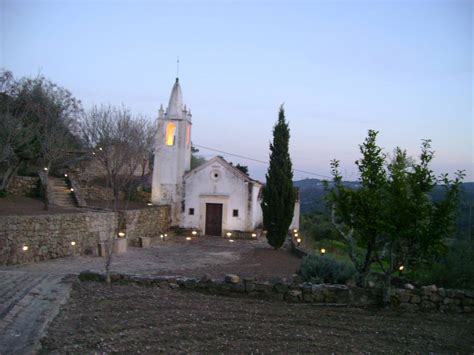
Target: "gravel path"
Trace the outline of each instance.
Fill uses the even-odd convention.
[[[40,339],[43,335],[44,331],[50,322],[58,312],[60,305],[65,303],[69,295],[71,282],[65,277],[54,275],[37,275],[21,271],[0,271],[0,354],[29,354],[37,350]]]
[[[112,270],[117,272],[153,275],[177,275],[199,277],[206,273],[217,278],[222,277],[227,273],[234,273],[244,277],[255,275],[262,279],[277,277],[290,278],[295,272],[301,260],[286,250],[273,250],[264,239],[254,240],[236,240],[232,243],[223,238],[209,237],[203,237],[188,242],[182,237],[173,237],[174,239],[162,242],[158,239],[154,240],[151,248],[146,249],[129,247],[125,254],[113,257]],[[26,271],[33,274],[63,275],[72,274],[79,274],[82,270],[104,271],[104,259],[96,256],[76,256],[35,263],[6,267],[0,267],[0,270],[9,271]]]

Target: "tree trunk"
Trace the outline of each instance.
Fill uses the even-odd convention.
[[[44,181],[42,181],[43,189],[43,198],[44,210],[49,210],[49,191],[48,186],[49,178],[48,180],[49,175],[47,171],[44,175]]]
[[[383,291],[383,303],[384,307],[389,307],[391,303],[391,299],[392,283],[392,275],[389,271],[388,275],[387,272],[385,275]]]
[[[8,187],[14,176],[16,176],[19,169],[22,163],[21,161],[14,165],[9,167],[3,176],[2,181],[0,188],[0,190],[7,190]]]

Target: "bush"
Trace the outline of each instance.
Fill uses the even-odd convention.
[[[417,283],[422,285],[435,284],[440,287],[464,289],[474,289],[474,244],[471,242],[456,242],[449,250],[446,256],[442,259],[429,267],[422,269],[411,274],[410,277]]]
[[[344,284],[354,276],[355,270],[352,265],[337,261],[333,257],[325,255],[325,256],[309,255],[304,257],[302,261],[298,272],[303,278],[306,281],[314,283],[321,283]]]
[[[340,237],[338,233],[330,220],[330,218],[328,215],[313,213],[314,214],[303,215],[301,219],[301,230],[304,235],[308,236],[317,241],[325,239],[339,239]]]

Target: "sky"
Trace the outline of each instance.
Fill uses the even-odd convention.
[[[341,161],[341,170],[345,179],[354,181],[358,176],[354,161],[359,158],[359,147],[370,128],[379,131],[379,144],[390,154],[396,146],[406,149],[410,156],[418,156],[422,139],[431,139],[435,155],[432,167],[437,174],[466,170],[466,181],[474,181],[473,58],[473,2],[457,0],[341,1],[266,0],[244,1],[112,1],[46,1],[0,0],[0,67],[12,71],[16,78],[40,74],[69,90],[82,101],[85,109],[101,103],[127,106],[135,113],[155,120],[161,103],[166,107],[177,72],[177,60],[179,56],[179,76],[185,102],[193,114],[193,144],[268,162],[270,142],[279,107],[283,103],[291,131],[290,150],[296,180],[330,175],[330,161],[335,158]],[[264,181],[267,165],[221,153],[228,161],[248,165],[252,177]],[[218,153],[200,147],[200,154],[209,159]]]

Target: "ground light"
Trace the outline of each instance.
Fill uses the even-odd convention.
[[[70,188],[70,191],[73,192],[74,192],[74,188]]]
[[[68,175],[67,172],[66,174],[65,172],[64,177],[66,177],[67,179]]]
[[[48,168],[46,167],[44,167],[44,171],[48,171]]]
[[[25,244],[22,248],[23,251],[27,251],[28,250],[28,246],[26,245]]]
[[[152,206],[153,205],[150,201],[149,203],[148,201],[147,206]]]
[[[186,237],[187,242],[188,241],[192,240],[192,238],[190,237]]]
[[[296,229],[294,229],[293,232],[296,233],[299,231]]]
[[[192,235],[195,235],[193,236],[197,235],[197,231],[192,231]]]
[[[229,239],[229,242],[233,243],[235,241],[233,239]]]
[[[251,237],[252,235],[252,238],[256,238],[257,236],[257,234],[256,233],[252,233]]]
[[[404,270],[404,266],[402,264],[398,269],[400,270],[398,271],[403,271]]]
[[[71,241],[71,246],[75,246],[76,244],[76,242],[75,241]]]
[[[227,237],[231,237],[232,235],[232,233],[228,232],[226,234]]]
[[[324,248],[322,248],[321,247],[320,252],[322,256],[325,255],[326,251],[326,249]]]
[[[118,236],[122,238],[125,237],[125,233],[124,232],[120,232],[119,231]]]
[[[297,246],[300,246],[302,240],[300,239],[302,238],[298,238],[296,239],[297,243]]]

